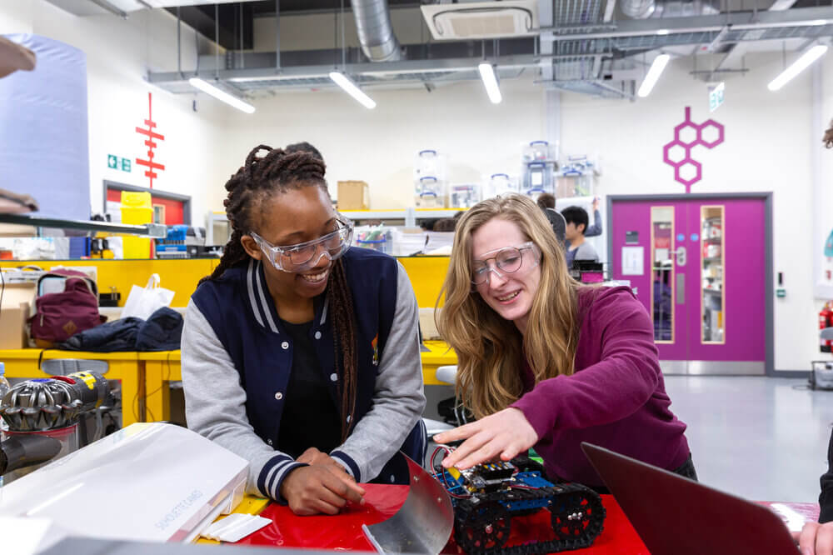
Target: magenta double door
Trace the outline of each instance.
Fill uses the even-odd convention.
[[[628,280],[654,322],[654,338],[658,348],[663,371],[670,374],[764,374],[771,365],[771,350],[767,349],[771,327],[771,308],[766,307],[771,298],[767,293],[768,276],[769,218],[768,196],[730,197],[726,196],[678,195],[663,197],[609,197],[610,262],[613,279]]]

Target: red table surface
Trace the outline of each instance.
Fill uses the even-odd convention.
[[[408,486],[362,484],[366,491],[365,506],[351,506],[337,516],[322,516],[300,517],[294,515],[288,507],[271,504],[259,516],[273,520],[271,524],[242,540],[238,544],[259,546],[324,549],[328,550],[375,551],[361,531],[362,524],[370,525],[384,521],[394,515],[404,502],[408,491]],[[603,530],[591,547],[579,551],[586,554],[611,555],[649,555],[648,551],[612,496],[603,495],[602,500],[607,512]],[[536,515],[512,518],[509,545],[519,544],[530,538],[543,538],[550,532],[548,512],[542,511]],[[459,551],[452,538],[442,553],[455,554]]]

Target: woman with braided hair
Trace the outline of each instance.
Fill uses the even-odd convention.
[[[364,490],[357,484],[375,479],[388,483],[407,483],[407,465],[393,463],[398,449],[421,462],[425,451],[425,432],[420,416],[425,405],[418,340],[418,309],[412,288],[403,267],[390,256],[364,249],[349,249],[353,226],[333,210],[327,190],[324,161],[303,150],[291,152],[260,145],[249,153],[244,166],[227,182],[226,212],[233,232],[217,269],[200,283],[188,306],[182,344],[182,368],[188,426],[250,461],[248,492],[288,504],[295,514],[335,514],[349,501],[361,503]]]

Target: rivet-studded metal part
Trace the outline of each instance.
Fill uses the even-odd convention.
[[[0,416],[8,424],[10,431],[19,432],[44,431],[61,428],[76,423],[78,416],[83,412],[99,407],[111,394],[106,380],[99,374],[90,372],[82,372],[56,379],[36,379],[16,384],[0,401]]]
[[[535,489],[513,489],[509,491],[496,491],[470,498],[455,500],[455,539],[459,547],[469,555],[532,555],[578,549],[590,546],[603,529],[605,510],[598,495],[593,491],[579,484],[559,484],[555,486]],[[506,546],[511,528],[511,518],[521,512],[528,513],[528,511],[512,511],[511,507],[529,501],[548,500],[547,507],[550,512],[555,539],[548,541],[526,543],[522,545]]]

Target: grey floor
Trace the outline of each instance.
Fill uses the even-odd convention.
[[[799,380],[758,377],[666,376],[666,388],[672,400],[672,409],[688,426],[687,435],[701,482],[748,499],[799,502],[817,501],[819,490],[819,477],[827,468],[827,449],[833,422],[833,392],[805,390],[806,380]]]

